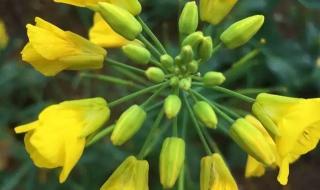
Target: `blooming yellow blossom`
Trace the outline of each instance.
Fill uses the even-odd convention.
[[[120,47],[130,42],[119,34],[114,31],[104,20],[99,14],[100,13],[95,13],[94,18],[94,24],[91,28],[89,32],[89,37],[90,41],[100,46],[107,48],[111,48]]]
[[[7,46],[9,39],[6,29],[4,22],[1,19],[0,21],[0,50],[5,48]]]
[[[94,98],[90,99],[67,101],[58,104],[49,106],[42,111],[36,121],[16,127],[15,130],[16,133],[26,133],[24,140],[26,149],[34,163],[37,167],[44,168],[53,168],[62,167],[59,179],[60,183],[63,183],[67,178],[69,174],[82,155],[86,142],[85,137],[98,129],[109,119],[110,111],[105,100],[101,98]]]
[[[279,135],[274,137],[274,140],[276,144],[279,158],[278,157],[277,165],[280,169],[278,177],[278,181],[283,185],[287,184],[289,172],[289,164],[294,162],[302,155],[307,153],[315,148],[320,138],[320,98],[309,99],[293,98],[263,93],[257,96],[255,104],[259,104],[262,109],[264,114],[278,127]],[[262,112],[258,113],[262,115]]]
[[[200,190],[238,190],[237,184],[236,183],[232,175],[223,159],[221,155],[217,153],[212,154],[214,155],[207,156],[202,158],[201,161],[200,183]]]
[[[68,31],[64,31],[38,17],[35,20],[36,24],[35,26],[30,24],[27,25],[27,32],[29,39],[29,41],[22,51],[22,59],[32,65],[38,71],[47,76],[53,76],[64,70],[98,69],[102,68],[104,59],[106,55],[106,51],[102,48],[94,44],[78,35]]]
[[[56,2],[70,4],[75,6],[84,7],[92,7],[96,6],[99,2],[105,2],[113,4],[125,9],[129,11],[131,14],[136,15],[140,14],[140,13],[142,9],[141,5],[139,2],[139,0],[53,0]]]

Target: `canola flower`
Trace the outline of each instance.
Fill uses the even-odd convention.
[[[320,107],[320,98],[300,99],[262,93],[255,99],[221,86],[228,78],[221,72],[214,70],[200,72],[201,67],[209,62],[219,50],[226,48],[232,50],[244,45],[253,38],[263,25],[265,19],[263,15],[253,15],[234,23],[213,39],[199,23],[202,21],[217,25],[222,22],[236,4],[238,0],[200,0],[199,5],[195,0],[185,3],[178,20],[178,29],[180,40],[178,53],[174,54],[165,47],[139,15],[142,9],[138,0],[55,0],[53,1],[88,8],[94,12],[94,23],[89,32],[90,41],[68,31],[64,31],[42,19],[36,17],[36,25],[27,24],[29,41],[22,51],[22,59],[46,76],[53,76],[65,70],[101,69],[104,62],[109,67],[121,69],[129,79],[110,75],[83,73],[79,76],[86,78],[91,78],[138,89],[134,92],[108,103],[103,98],[96,98],[68,101],[45,108],[36,121],[15,128],[15,133],[25,133],[25,147],[35,165],[41,168],[62,168],[59,181],[64,182],[81,157],[85,147],[89,147],[101,139],[108,137],[113,145],[121,146],[129,142],[142,128],[148,118],[153,122],[138,154],[128,156],[105,182],[101,186],[100,190],[149,190],[149,164],[146,158],[154,149],[160,137],[165,136],[159,157],[159,180],[164,189],[176,187],[180,190],[186,189],[186,161],[187,138],[185,134],[188,118],[203,146],[202,159],[198,161],[201,168],[199,181],[201,190],[238,190],[237,184],[217,144],[209,131],[221,130],[248,154],[245,177],[262,176],[267,168],[279,168],[278,180],[283,186],[287,183],[289,172],[289,165],[316,147],[320,137],[320,120],[317,114]],[[202,94],[201,89],[207,89],[234,99],[240,100],[252,105],[252,115],[242,116],[234,109]],[[119,48],[130,64],[106,58],[106,50],[102,48]],[[110,109],[134,99],[138,99],[113,120],[109,121]],[[257,48],[243,57],[248,61],[257,55]],[[168,137],[163,135],[168,133],[165,121],[169,124],[172,131]],[[158,114],[153,119],[150,115],[151,110]],[[109,127],[102,127],[105,123]]]

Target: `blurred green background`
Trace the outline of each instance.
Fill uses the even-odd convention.
[[[56,4],[49,0],[0,0],[0,17],[4,22],[10,39],[7,47],[0,50],[0,190],[30,190],[47,189],[90,190],[98,189],[123,159],[131,153],[137,153],[148,130],[143,130],[132,140],[123,147],[119,148],[114,147],[106,139],[87,149],[81,160],[73,171],[65,184],[58,184],[57,176],[59,171],[40,170],[33,165],[26,152],[23,145],[23,136],[14,134],[13,128],[19,124],[34,120],[39,112],[47,105],[65,100],[97,96],[101,96],[111,101],[131,90],[98,81],[80,78],[78,72],[64,72],[53,78],[46,78],[21,61],[20,52],[27,41],[25,25],[33,22],[35,15],[43,18],[66,30],[72,31],[87,37],[87,32],[92,23],[92,13],[88,10],[62,4]],[[214,39],[229,25],[235,21],[254,14],[262,14],[266,16],[266,23],[257,36],[246,45],[235,50],[222,49],[204,69],[216,69],[220,71],[229,71],[230,77],[225,85],[229,88],[243,90],[254,97],[256,93],[250,88],[266,88],[278,93],[293,96],[306,97],[320,97],[320,0],[240,0],[232,12],[222,24],[212,29]],[[262,178],[245,180],[243,176],[246,156],[230,139],[220,134],[213,134],[214,138],[218,141],[241,189],[250,190],[276,190],[280,189],[293,190],[320,190],[320,150],[316,149],[292,165],[288,186],[284,187],[279,186],[276,181],[277,171],[270,171]],[[141,0],[144,9],[142,16],[169,49],[172,53],[177,52],[177,21],[179,10],[179,0]],[[193,190],[198,188],[199,160],[204,153],[198,138],[194,133],[190,132],[187,137],[188,148],[187,153],[187,189]],[[158,173],[158,158],[160,143],[148,157],[150,165],[150,190],[160,189]],[[258,56],[246,63],[242,69],[235,72],[228,69],[245,54],[259,46],[261,52]],[[241,108],[250,109],[245,105],[221,99],[225,102]],[[121,76],[121,73],[106,67],[101,73],[112,73]],[[119,50],[110,50],[109,55],[118,59]],[[114,112],[120,113],[128,105],[124,105]],[[265,45],[258,44],[261,38],[267,39]],[[211,97],[212,93],[206,91],[206,95]],[[152,122],[151,118],[146,126]]]

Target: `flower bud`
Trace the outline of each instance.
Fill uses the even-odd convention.
[[[151,81],[156,83],[160,83],[160,82],[164,81],[165,77],[165,75],[162,69],[161,69],[157,67],[149,67],[145,72],[146,77]]]
[[[170,86],[176,87],[174,86],[177,86],[179,83],[179,78],[175,76],[173,77],[171,77],[170,82]]]
[[[173,187],[174,186],[177,179],[184,164],[185,154],[185,143],[183,139],[175,137],[169,137],[171,138],[166,138],[164,142],[163,143],[160,155],[160,180],[163,187],[163,188],[168,189]]]
[[[198,8],[195,1],[191,1],[191,2],[186,3],[183,9],[179,19],[179,30],[180,34],[188,35],[189,34],[195,32],[198,26]]]
[[[122,36],[129,40],[133,40],[141,33],[142,29],[142,27],[138,20],[129,12],[126,10],[122,8],[112,4],[103,2],[99,2],[101,3],[98,3],[99,12],[106,22],[110,25],[113,30]]]
[[[220,72],[211,71],[206,73],[205,74],[202,80],[203,84],[207,87],[211,87],[221,85],[225,80],[226,79],[224,75]]]
[[[240,118],[232,125],[229,131],[229,133],[233,140],[244,150],[251,156],[255,158],[256,160],[261,162],[267,165],[272,165],[276,160],[276,156],[274,153],[273,149],[268,142],[265,141],[262,132],[251,124],[246,120],[242,118]]]
[[[172,70],[174,66],[174,62],[173,58],[169,55],[167,54],[165,54],[160,57],[160,62],[162,65],[162,66],[171,71],[172,71]]]
[[[141,64],[148,64],[151,58],[151,54],[146,48],[133,44],[129,44],[122,47],[122,50],[127,57],[136,63]]]
[[[168,119],[171,119],[177,116],[181,108],[181,101],[179,97],[180,96],[174,95],[170,95],[165,99],[164,104],[164,111]]]
[[[190,77],[186,78],[184,78],[179,81],[179,87],[184,90],[186,91],[190,89],[191,87],[191,83],[192,81]]]
[[[113,173],[103,185],[100,189],[101,190],[148,190],[148,175],[149,165],[147,161],[143,160],[137,160],[134,156],[130,156],[124,161],[121,164]]]
[[[257,15],[249,17],[248,17],[237,22],[233,24],[222,33],[220,37],[221,41],[230,49],[233,49],[243,45],[251,39],[258,31],[262,26],[264,22],[264,16],[262,15]]]
[[[223,159],[221,155],[217,153],[213,153],[215,154],[201,158],[200,183],[200,190],[218,190],[223,189],[234,190],[238,190],[238,189],[237,185],[232,175]]]
[[[195,53],[198,48],[198,47],[202,41],[202,40],[204,37],[202,32],[195,32],[193,33],[192,33],[185,38],[182,42],[181,46],[183,47],[189,45],[192,47]]]
[[[137,105],[134,105],[121,114],[120,118],[117,121],[115,127],[111,136],[111,140],[114,145],[121,145],[128,141],[131,137],[135,135],[138,130],[140,129],[144,122],[146,118],[146,113],[142,108]]]
[[[180,54],[181,60],[181,64],[186,64],[190,62],[191,60],[192,62],[193,56],[193,51],[191,46],[189,45],[185,46],[183,46],[181,51]]]
[[[199,66],[198,61],[194,60],[193,60],[187,64],[187,68],[190,73],[196,73],[198,70]]]
[[[215,113],[211,106],[206,102],[204,101],[198,101],[193,107],[195,114],[199,119],[202,123],[203,123],[209,128],[216,128],[217,123],[218,123],[216,114]]]
[[[200,45],[199,50],[199,57],[201,58],[201,62],[204,62],[210,59],[213,52],[213,43],[212,38],[208,36],[208,37],[203,38],[203,39]]]
[[[229,13],[234,6],[236,4],[237,0],[200,0],[200,20],[208,22],[214,25],[219,24]]]

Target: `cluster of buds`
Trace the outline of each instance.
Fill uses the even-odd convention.
[[[128,142],[141,130],[151,111],[157,110],[158,114],[151,127],[150,131],[138,156],[130,156],[117,168],[100,190],[147,190],[149,165],[145,158],[153,149],[156,142],[166,129],[161,122],[166,118],[172,126],[172,134],[163,141],[159,162],[160,181],[164,189],[173,188],[180,176],[180,189],[184,189],[186,137],[185,132],[188,118],[192,119],[192,125],[199,136],[206,154],[201,161],[200,190],[238,189],[236,183],[217,145],[208,130],[223,130],[248,154],[250,159],[265,167],[280,166],[280,181],[284,184],[289,170],[284,168],[294,161],[289,155],[300,156],[313,148],[320,135],[313,135],[311,145],[306,149],[294,149],[294,143],[300,139],[300,134],[314,129],[314,123],[319,122],[316,117],[310,118],[310,123],[298,131],[290,149],[283,148],[285,135],[281,131],[288,130],[281,119],[286,118],[285,111],[293,111],[295,106],[304,106],[311,110],[316,109],[312,103],[320,103],[318,99],[305,103],[299,99],[281,98],[270,95],[261,95],[257,100],[221,86],[227,80],[223,73],[215,71],[200,72],[201,65],[208,64],[220,48],[233,49],[244,45],[257,33],[264,23],[264,16],[256,15],[245,18],[231,25],[218,37],[212,38],[211,34],[205,34],[199,28],[199,22],[203,21],[217,26],[230,12],[238,0],[200,0],[200,6],[194,1],[186,2],[179,18],[180,50],[177,54],[169,53],[140,17],[141,6],[138,0],[122,1],[98,1],[56,0],[56,1],[89,8],[96,12],[95,21],[100,22],[90,30],[91,42],[73,33],[64,31],[40,18],[36,19],[36,26],[27,25],[30,41],[22,51],[23,59],[45,75],[54,75],[64,70],[100,69],[104,61],[111,66],[123,69],[132,80],[139,81],[140,85],[132,85],[140,89],[133,93],[108,103],[102,98],[63,103],[40,114],[38,121],[15,128],[17,133],[27,133],[25,137],[26,147],[37,166],[47,168],[64,167],[59,181],[63,182],[80,157],[85,146],[91,145],[111,133],[110,141],[113,145],[120,146]],[[253,104],[253,112],[258,119],[250,115],[245,117],[226,105],[221,104],[202,95],[201,90],[205,88]],[[108,121],[111,108],[148,93],[153,93],[145,101],[130,106],[114,121]],[[98,44],[110,44],[110,47],[119,46],[126,58],[138,66],[133,66],[106,58],[107,52]],[[129,85],[136,84],[123,79],[107,75],[83,74],[82,77],[90,77],[121,85]],[[65,134],[53,135],[55,127],[54,122],[61,128],[66,127]],[[286,108],[269,108],[266,101],[275,107],[277,102]],[[61,155],[73,153],[77,152],[76,156],[61,159]],[[105,43],[104,34],[116,41]],[[249,168],[246,176],[253,176],[255,169]],[[226,128],[219,120],[224,120],[229,124]],[[100,128],[106,122],[110,123],[110,127]],[[49,42],[45,40],[47,36],[52,37]],[[274,113],[283,114],[277,118]],[[50,145],[56,143],[61,142],[56,146]],[[68,138],[72,140],[69,146]],[[51,138],[41,137],[47,135]]]

